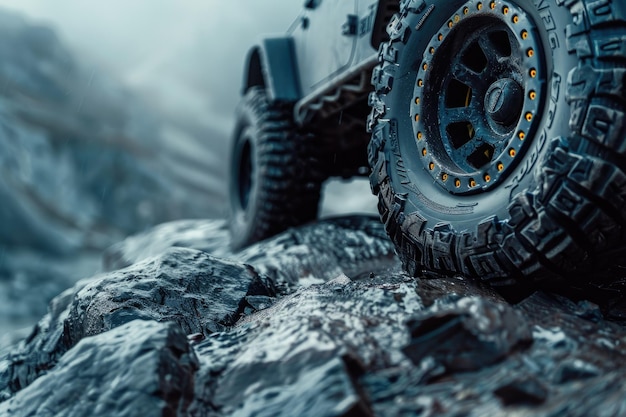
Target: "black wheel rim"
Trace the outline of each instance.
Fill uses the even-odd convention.
[[[247,210],[250,200],[250,198],[254,184],[254,175],[253,146],[251,140],[247,134],[243,132],[239,141],[237,163],[238,161],[238,168],[236,181],[237,191],[237,201],[240,209],[244,211]]]
[[[486,191],[503,181],[522,158],[537,129],[537,122],[545,79],[543,56],[535,25],[521,7],[511,3],[471,1],[459,8],[431,39],[423,55],[418,71],[411,111],[418,155],[423,167],[442,188],[453,194],[468,194]]]

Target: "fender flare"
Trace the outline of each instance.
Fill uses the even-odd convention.
[[[244,72],[243,89],[242,94],[246,93],[251,87],[260,86],[265,88],[269,101],[296,102],[302,96],[293,41],[292,37],[264,38],[260,44],[251,49],[247,57]]]

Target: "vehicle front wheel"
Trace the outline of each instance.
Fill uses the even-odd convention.
[[[623,258],[626,245],[626,134],[624,126],[626,67],[626,3],[616,1],[576,0],[537,1],[525,0],[458,0],[444,1],[406,0],[388,27],[390,40],[380,47],[380,64],[373,72],[374,93],[370,96],[372,137],[369,148],[372,190],[379,196],[379,212],[407,270],[415,275],[431,271],[444,274],[461,274],[499,284],[511,284],[518,280],[569,279],[591,279],[591,274]]]

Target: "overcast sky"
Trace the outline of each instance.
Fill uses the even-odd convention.
[[[102,68],[132,87],[150,96],[154,103],[166,110],[193,119],[208,117],[212,125],[221,132],[228,133],[232,122],[232,112],[240,87],[244,57],[248,48],[264,33],[283,33],[302,8],[302,0],[239,0],[235,1],[209,0],[0,0],[0,6],[20,11],[34,20],[55,27],[66,44],[83,56],[86,64]]]

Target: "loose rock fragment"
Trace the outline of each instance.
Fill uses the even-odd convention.
[[[504,358],[515,349],[529,344],[532,340],[532,335],[522,316],[510,307],[480,298],[463,298],[450,305],[436,306],[419,314],[407,323],[411,336],[411,342],[402,350],[417,366],[425,357],[432,357],[438,363],[444,366],[447,372],[476,370],[495,363]]]
[[[55,368],[9,400],[0,404],[0,415],[67,417],[90,416],[97,417],[113,416],[128,417],[140,415],[183,415],[193,398],[194,374],[198,367],[197,358],[189,346],[184,334],[177,325],[137,320],[105,333],[83,339],[60,360]]]

